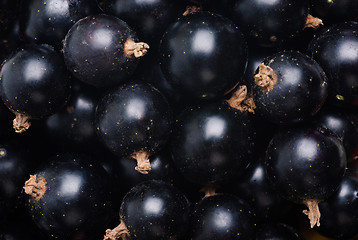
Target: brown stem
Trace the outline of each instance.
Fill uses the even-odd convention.
[[[16,133],[22,133],[26,131],[31,125],[31,123],[29,121],[30,119],[31,118],[22,113],[16,112],[14,112],[15,116],[16,116],[14,120],[13,121],[13,127]]]
[[[303,210],[303,213],[309,217],[310,223],[311,228],[313,228],[315,225],[320,226],[320,213],[318,205],[319,201],[320,200],[316,200],[310,199],[309,200],[305,200],[303,203],[308,207],[308,210]]]
[[[197,6],[193,5],[194,6],[188,6],[186,7],[186,11],[181,15],[186,16],[189,14],[201,11],[202,9],[202,7],[201,6]]]
[[[25,182],[25,186],[23,187],[25,191],[25,193],[30,195],[37,201],[41,199],[45,193],[47,188],[47,183],[44,177],[37,178],[37,176],[35,175],[30,175],[30,179]]]
[[[104,240],[117,240],[120,238],[123,240],[129,240],[129,232],[124,222],[122,220],[121,222],[118,226],[111,230],[112,229],[108,229],[107,228],[106,233],[104,237]]]
[[[151,165],[149,159],[149,154],[146,152],[141,150],[137,152],[136,152],[131,155],[131,159],[132,158],[137,160],[137,165],[135,168],[135,170],[143,174],[148,174],[151,169]]]
[[[316,29],[322,25],[323,25],[323,21],[320,19],[316,17],[311,16],[313,15],[308,14],[305,27],[303,28],[308,28],[310,27]]]
[[[265,63],[261,63],[259,66],[259,72],[254,76],[255,84],[264,92],[268,92],[272,90],[276,84],[278,79],[278,77],[274,70],[270,67],[263,64]]]
[[[242,112],[248,112],[255,113],[256,106],[254,101],[252,92],[248,93],[247,91],[247,87],[244,85],[240,86],[239,86],[237,90],[232,94],[232,97],[226,102],[233,108],[239,110]]]
[[[200,189],[200,192],[204,192],[205,194],[204,198],[205,197],[207,197],[216,195],[216,187],[214,186],[215,185],[209,184]]]
[[[138,58],[144,56],[147,52],[149,48],[149,45],[146,43],[142,42],[138,42],[138,43],[131,39],[129,39],[125,42],[124,47],[124,52],[127,57],[132,58]]]

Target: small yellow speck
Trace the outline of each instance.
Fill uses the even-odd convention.
[[[343,101],[344,99],[345,98],[341,95],[336,95],[336,97],[338,100]]]

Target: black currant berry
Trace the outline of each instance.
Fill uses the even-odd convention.
[[[356,67],[358,63],[358,22],[347,22],[334,25],[317,34],[310,43],[307,51],[309,55],[317,61],[326,73],[329,87],[329,99],[333,102],[343,106],[358,105],[358,68]]]
[[[354,236],[358,234],[358,178],[351,176],[347,176],[343,178],[343,179],[339,187],[335,193],[329,198],[325,201],[320,203],[319,206],[321,214],[321,226],[317,230],[328,237],[338,239],[349,239]]]
[[[186,197],[181,192],[171,185],[162,181],[156,180],[151,180],[139,184],[132,188],[125,196],[122,202],[120,212],[121,224],[113,230],[107,230],[106,233],[105,239],[116,239],[110,237],[122,235],[122,239],[129,239],[128,234],[130,235],[130,239],[163,240],[182,240],[187,232],[189,216],[189,203]]]
[[[3,62],[0,74],[0,94],[2,99],[5,104],[16,116],[14,123],[14,127],[15,131],[21,133],[30,127],[29,119],[34,118],[41,118],[53,114],[64,106],[70,95],[70,82],[66,67],[61,56],[49,45],[31,45],[13,54],[14,55]]]
[[[72,25],[82,18],[92,14],[98,13],[99,9],[95,0],[70,0],[72,1],[64,0],[28,0],[22,2],[20,20],[20,28],[27,41],[38,43],[46,43],[58,48],[61,48],[65,36]]]
[[[96,111],[95,122],[98,135],[108,149],[118,156],[132,157],[138,161],[137,171],[147,174],[151,169],[148,157],[161,149],[166,143],[169,137],[171,131],[172,115],[170,107],[164,96],[156,89],[147,83],[139,83],[131,85],[126,84],[119,87],[110,92],[100,100]]]
[[[137,42],[137,37],[135,32],[123,21],[113,16],[101,14],[97,15],[93,15],[83,18],[73,25],[67,34],[64,41],[64,56],[66,64],[68,68],[76,78],[88,84],[98,87],[107,87],[121,84],[128,79],[135,69],[138,62],[138,58],[144,55],[149,47],[146,43],[141,42]]]
[[[178,92],[188,97],[200,99],[210,99],[223,96],[227,92],[233,89],[236,84],[240,82],[245,70],[247,62],[247,44],[242,34],[236,26],[229,20],[219,15],[207,12],[195,12],[187,15],[179,19],[168,28],[161,41],[160,52],[160,61],[163,72],[169,83]]]
[[[253,239],[256,224],[254,214],[247,204],[235,196],[226,194],[218,194],[213,196],[205,197],[197,203],[192,211],[190,219],[190,240],[210,240],[223,239],[227,240],[236,239],[244,240]]]
[[[326,100],[328,89],[325,74],[320,66],[313,60],[307,56],[298,52],[290,51],[277,53],[265,59],[265,61],[259,65],[252,80],[254,98],[256,106],[256,112],[265,119],[276,124],[290,124],[304,121],[316,114]]]
[[[303,212],[310,218],[311,227],[316,225],[319,226],[320,215],[317,203],[326,199],[335,192],[341,181],[347,165],[346,156],[343,145],[332,132],[322,128],[300,126],[295,128],[279,132],[272,139],[267,149],[266,158],[266,165],[267,175],[273,186],[282,197],[297,203],[303,203],[310,209]]]
[[[247,113],[238,111],[230,107],[227,103],[215,102],[200,105],[196,107],[186,109],[179,116],[173,133],[170,146],[174,163],[184,177],[191,181],[202,185],[220,183],[225,183],[241,175],[247,167],[253,152],[254,138],[254,129],[250,118]]]
[[[88,157],[67,153],[51,159],[40,169],[26,181],[24,189],[28,196],[29,203],[28,208],[34,222],[45,234],[52,238],[66,239],[70,240],[85,239],[98,239],[111,219],[111,186],[108,175],[103,168],[95,163]]]
[[[297,34],[303,30],[305,26],[311,26],[318,27],[322,22],[308,15],[309,5],[309,0],[303,0],[299,1],[293,0],[278,0],[274,1],[250,0],[235,0],[235,4],[233,10],[233,21],[241,27],[243,31],[249,39],[254,41],[257,45],[266,46],[274,46],[283,41]]]

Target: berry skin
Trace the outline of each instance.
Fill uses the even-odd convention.
[[[268,146],[265,159],[267,175],[273,186],[280,196],[294,202],[306,204],[310,211],[305,210],[304,213],[309,216],[312,228],[316,223],[319,227],[319,215],[318,202],[325,200],[335,192],[343,177],[347,164],[346,156],[343,145],[331,131],[321,128],[298,126],[298,127],[280,132],[275,135]]]
[[[307,54],[318,62],[327,75],[327,79],[329,90],[328,100],[332,103],[344,107],[348,107],[354,105],[358,105],[358,68],[356,67],[358,63],[358,22],[346,22],[344,23],[339,23],[331,26],[316,34],[309,44]]]
[[[239,29],[229,19],[217,14],[205,12],[192,13],[180,18],[169,27],[162,37],[160,48],[160,62],[162,70],[170,85],[184,96],[196,99],[211,99],[221,97],[226,93],[233,89],[238,82],[240,82],[245,70],[247,63],[247,45],[243,35]]]
[[[136,68],[138,63],[138,58],[144,55],[149,47],[146,43],[137,42],[137,35],[125,22],[113,16],[102,14],[87,16],[80,20],[73,25],[67,34],[64,41],[64,58],[68,69],[78,79],[86,83],[96,87],[104,87],[115,86],[123,83],[128,80]]]
[[[185,196],[174,187],[167,183],[157,180],[151,180],[139,184],[134,187],[127,193],[122,202],[120,213],[121,220],[125,223],[129,231],[131,239],[164,240],[168,240],[183,239],[187,231],[189,216],[189,203]]]
[[[3,62],[0,74],[0,95],[3,101],[8,108],[13,111],[16,116],[14,123],[15,131],[20,133],[24,131],[30,126],[29,119],[36,119],[51,115],[63,107],[66,103],[70,94],[70,82],[66,67],[61,56],[50,45],[31,45],[15,53],[9,58]]]
[[[291,51],[277,53],[267,58],[259,65],[251,82],[253,86],[253,91],[255,103],[257,108],[256,111],[261,117],[273,123],[283,125],[291,124],[308,120],[321,108],[326,99],[328,91],[325,73],[319,65],[313,60],[302,53]]]

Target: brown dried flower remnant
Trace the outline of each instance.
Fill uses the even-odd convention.
[[[120,238],[122,238],[122,240],[129,240],[129,232],[124,222],[122,220],[121,223],[115,228],[111,230],[112,229],[108,229],[107,228],[106,233],[104,237],[104,240],[117,240]]]
[[[322,25],[323,25],[323,21],[320,19],[316,17],[311,16],[313,15],[308,14],[305,27],[303,28],[311,28],[309,27],[316,29]]]
[[[201,6],[197,6],[193,5],[194,6],[188,6],[186,7],[186,11],[181,15],[186,16],[189,14],[201,11],[202,10]]]
[[[228,100],[227,101],[229,105],[233,108],[241,111],[242,112],[246,112],[255,113],[256,106],[254,101],[252,92],[248,93],[247,91],[247,87],[244,85],[240,86],[239,86],[237,90],[233,93],[232,97]]]
[[[304,203],[308,208],[310,210],[303,210],[303,213],[308,216],[308,217],[310,221],[310,225],[312,229],[315,225],[320,226],[320,216],[321,216],[318,205],[319,201],[317,200],[308,200],[304,201]]]
[[[146,43],[142,42],[138,42],[138,43],[131,39],[129,39],[125,42],[124,47],[124,54],[130,58],[138,58],[144,56],[147,52],[149,48],[149,45]]]
[[[151,169],[151,165],[149,159],[149,155],[147,152],[140,150],[140,151],[133,153],[130,157],[137,160],[137,165],[135,168],[135,170],[143,174],[148,174]]]
[[[278,79],[278,77],[277,75],[271,67],[264,65],[264,63],[261,63],[259,66],[259,71],[254,77],[255,84],[264,92],[268,92],[272,90],[276,84]]]
[[[25,193],[30,195],[37,201],[41,199],[45,193],[47,188],[47,183],[44,177],[39,177],[38,179],[36,175],[30,175],[30,179],[25,182],[25,186],[23,187],[25,191]]]
[[[15,112],[15,114],[16,118],[13,121],[13,127],[16,133],[22,133],[26,131],[31,125],[30,121],[29,123],[30,118],[27,116],[21,113]]]

